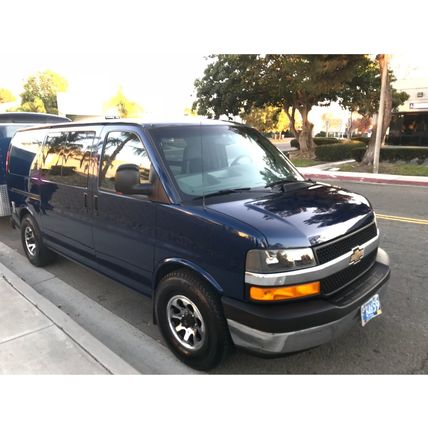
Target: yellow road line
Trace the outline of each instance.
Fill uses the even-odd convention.
[[[380,214],[376,214],[377,218],[386,220],[403,222],[408,223],[419,224],[424,225],[428,225],[428,220],[422,219],[413,218],[397,216],[392,215]]]

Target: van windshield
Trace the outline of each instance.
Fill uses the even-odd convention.
[[[242,126],[220,125],[190,125],[153,128],[149,131],[157,144],[180,190],[187,199],[191,199],[212,194],[237,190],[248,190],[267,187],[279,181],[303,181],[303,178],[280,151],[275,148],[270,142],[255,130]]]

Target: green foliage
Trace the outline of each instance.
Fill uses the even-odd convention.
[[[368,143],[370,139],[370,137],[352,137],[353,142],[354,141],[358,141],[366,143]]]
[[[292,139],[290,142],[291,147],[298,149],[299,149],[299,143],[297,139]]]
[[[341,143],[341,140],[331,137],[316,137],[312,140],[314,140],[314,144],[317,146],[328,145],[334,144]],[[291,147],[299,148],[299,144],[297,140],[293,139],[290,143]]]
[[[337,99],[337,94],[344,89],[354,77],[354,70],[360,61],[365,61],[365,55],[230,55],[212,55],[202,78],[195,81],[197,100],[194,104],[200,114],[218,118],[222,114],[229,116],[239,115],[242,111],[249,113],[253,107],[264,107],[268,105],[287,109],[293,106],[299,110],[309,110],[312,106],[320,104],[325,105],[332,101]]]
[[[321,131],[314,137],[326,137],[326,133],[325,131]]]
[[[370,117],[377,113],[379,108],[381,80],[381,73],[377,62],[366,57],[365,61],[361,61],[355,68],[355,74],[350,84],[344,87],[338,94],[339,101],[342,106],[360,114],[364,117]],[[405,92],[400,92],[392,88],[392,108],[395,112],[410,96]],[[392,82],[396,80],[392,72],[393,71],[389,71],[389,81]]]
[[[46,71],[37,73],[29,77],[24,85],[24,91],[21,95],[21,105],[17,111],[38,112],[42,112],[58,114],[57,93],[66,91],[68,86],[67,81],[60,75],[47,69]]]
[[[310,159],[306,159],[295,158],[291,159],[291,163],[292,162],[294,166],[299,167],[309,167],[317,165],[322,164],[322,162]]]
[[[272,106],[265,106],[267,107],[254,108],[248,113],[240,115],[247,125],[255,128],[261,132],[266,133],[273,133],[282,132],[289,127],[289,120],[284,110],[280,108]]]
[[[115,110],[115,114],[117,114],[122,118],[137,117],[142,114],[143,108],[137,103],[129,99],[124,95],[123,90],[120,85],[115,95],[106,102],[104,106],[106,110],[113,109]]]
[[[16,100],[16,97],[13,95],[11,91],[5,88],[0,88],[0,103],[6,103],[11,102]]]
[[[364,143],[356,142],[352,142],[350,143],[346,143],[326,145],[316,146],[315,151],[316,159],[321,161],[332,162],[344,160],[353,159],[353,149],[362,148],[364,153],[366,146]]]
[[[48,112],[47,111],[45,107],[44,103],[42,99],[38,97],[34,97],[33,101],[28,101],[22,104],[17,109],[16,107],[15,111],[28,112],[50,113],[54,113],[54,114],[58,112],[58,110],[52,110]]]
[[[341,140],[331,137],[317,137],[313,139],[316,146],[329,145],[334,144],[341,143]]]
[[[186,107],[184,110],[184,114],[185,116],[194,117],[198,116],[197,111],[192,109],[193,108]]]
[[[390,161],[388,162],[404,161],[408,162],[411,160],[416,158],[420,160],[428,159],[428,147],[381,147],[380,152],[380,161]],[[354,148],[351,152],[352,156],[357,162],[361,162],[363,158],[365,152],[365,148]]]
[[[308,119],[308,113],[314,105],[327,105],[332,101],[338,100],[338,95],[348,86],[355,76],[355,70],[361,62],[366,63],[366,57],[362,55],[212,55],[202,78],[195,81],[197,101],[193,104],[199,114],[217,118],[221,115],[233,116],[248,113],[255,107],[271,106],[284,109],[290,121],[290,127],[303,145],[301,149],[312,152],[312,125]],[[302,130],[298,131],[295,125],[295,115],[298,111],[302,118]]]

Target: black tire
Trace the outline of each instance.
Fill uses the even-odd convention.
[[[199,370],[209,370],[215,367],[224,359],[231,347],[231,339],[219,297],[207,283],[195,273],[187,269],[180,269],[164,276],[158,285],[155,302],[156,318],[161,332],[165,340],[172,351],[179,359],[192,368]],[[175,335],[169,322],[168,303],[173,301],[178,296],[183,296],[191,301],[196,307],[202,317],[204,328],[203,340],[198,343],[199,349],[187,349]],[[194,319],[198,316],[193,311]],[[191,318],[193,313],[189,311]]]
[[[21,240],[26,256],[32,264],[38,267],[44,266],[52,262],[55,256],[53,252],[47,248],[43,241],[40,230],[36,222],[31,215],[26,214],[22,220],[20,228],[21,232]],[[32,234],[32,238],[29,239],[30,234]],[[34,243],[34,249],[32,246]]]

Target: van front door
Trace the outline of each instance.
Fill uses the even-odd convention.
[[[100,145],[98,149],[98,181],[94,191],[94,225],[93,234],[96,259],[102,271],[120,281],[147,294],[151,294],[151,286],[155,239],[155,217],[156,203],[147,196],[139,195],[126,196],[115,191],[115,177],[118,166],[125,164],[135,164],[139,166],[141,183],[148,183],[151,167],[151,163],[144,144],[139,135],[137,127],[130,126],[126,128],[115,126],[104,126]]]

